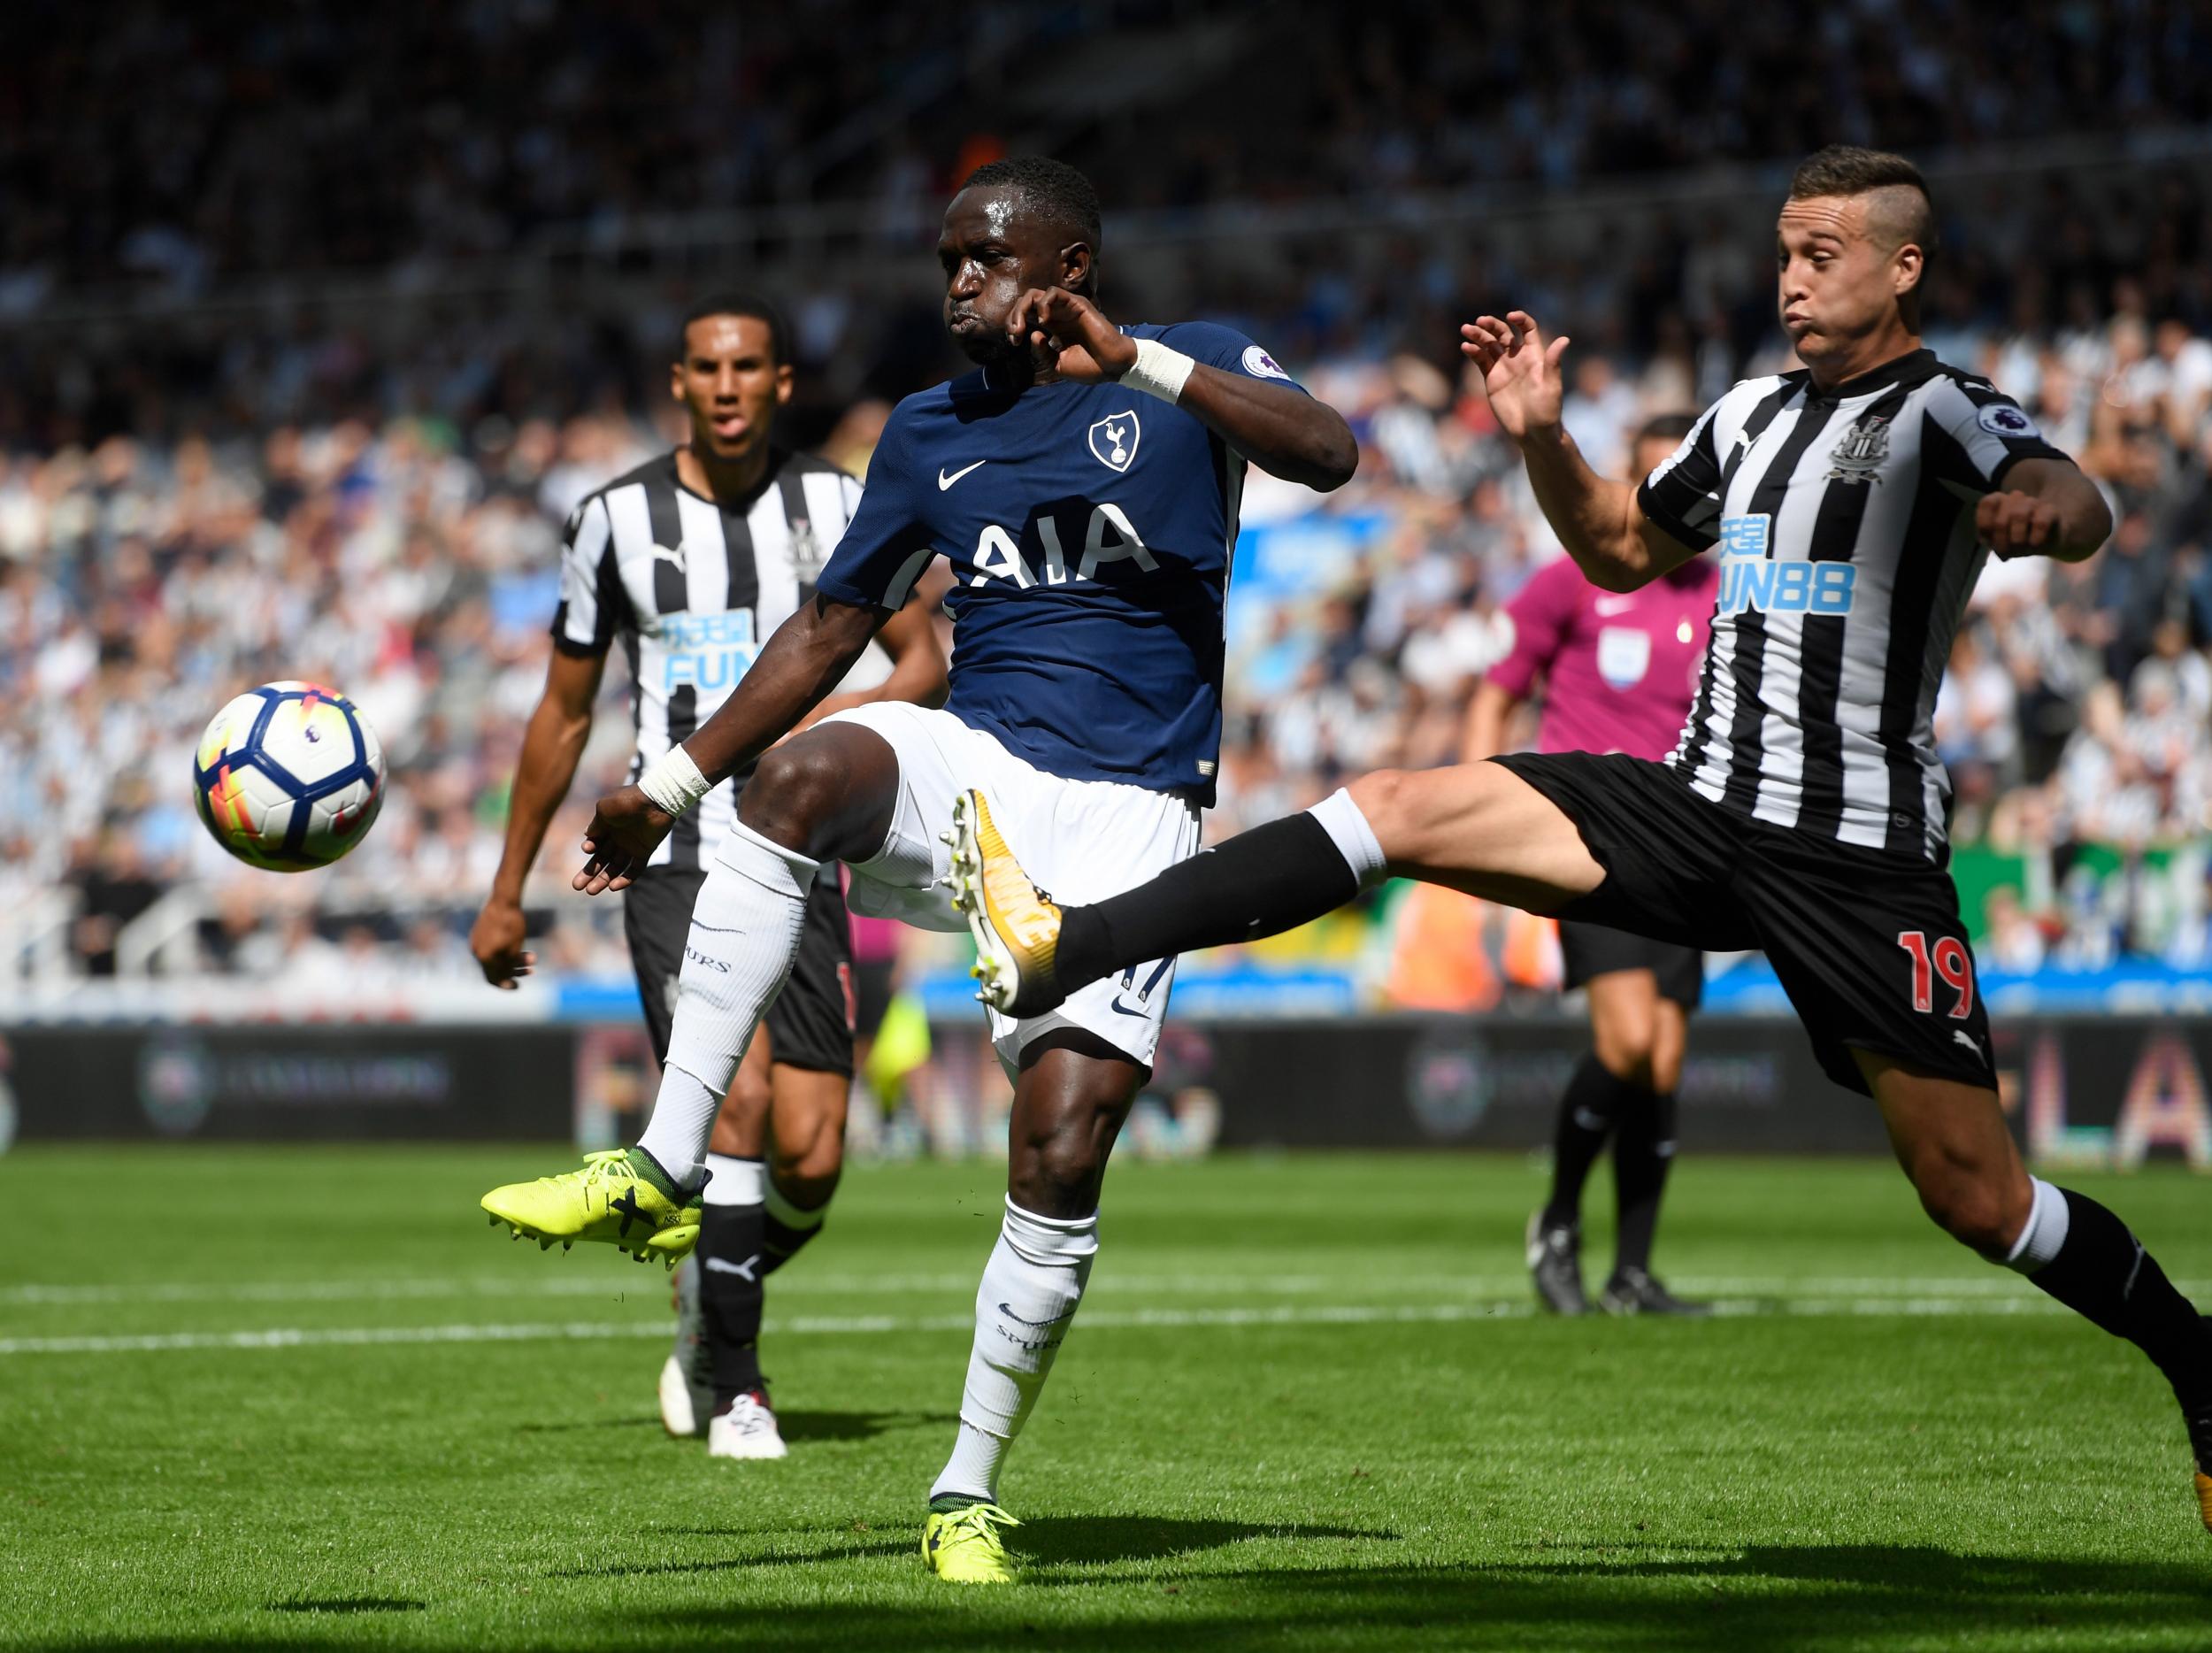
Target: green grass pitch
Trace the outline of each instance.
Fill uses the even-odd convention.
[[[1001,1173],[987,1164],[855,1170],[820,1241],[774,1284],[764,1354],[793,1452],[780,1465],[722,1465],[660,1432],[653,1394],[667,1325],[665,1276],[598,1250],[542,1254],[486,1226],[473,1206],[483,1188],[565,1158],[541,1149],[24,1149],[0,1164],[0,1645],[109,1648],[1211,1649],[2192,1649],[2212,1647],[2212,1540],[2197,1523],[2177,1417],[2147,1364],[1940,1238],[1885,1165],[1686,1160],[1657,1257],[1672,1283],[1724,1300],[1732,1312],[1706,1324],[1546,1320],[1530,1313],[1518,1242],[1541,1168],[1515,1158],[1294,1157],[1115,1169],[1092,1291],[1004,1484],[1027,1574],[1013,1591],[955,1591],[925,1573],[918,1521],[957,1405],[975,1280],[997,1223]],[[2212,1188],[2168,1170],[2080,1183],[2122,1211],[2194,1292],[2212,1295]],[[1608,1258],[1603,1177],[1592,1188],[1591,1272]]]

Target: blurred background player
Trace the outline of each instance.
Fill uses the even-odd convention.
[[[690,734],[729,696],[772,629],[810,596],[816,575],[854,511],[860,487],[831,464],[776,445],[773,424],[794,388],[782,320],[764,299],[732,294],[703,300],[686,316],[669,387],[689,417],[689,441],[588,494],[569,517],[547,684],[525,734],[498,873],[470,939],[487,980],[509,990],[532,969],[520,894],[552,817],[567,792],[587,741],[609,648],[618,638],[631,665],[635,774]],[[676,1280],[679,1331],[659,1380],[663,1421],[673,1434],[708,1434],[710,1454],[731,1458],[784,1456],[757,1357],[764,1278],[818,1232],[840,1175],[853,1049],[852,972],[848,916],[838,880],[816,880],[792,972],[749,1050],[713,1125],[699,1242]],[[627,891],[624,926],[657,1064],[665,1060],[691,911],[749,771],[738,770],[670,834]],[[890,697],[933,703],[943,694],[945,666],[932,628],[918,609],[891,618],[821,711]]]
[[[1610,1137],[1618,1213],[1615,1265],[1599,1302],[1609,1313],[1703,1313],[1702,1307],[1677,1300],[1648,1271],[1654,1229],[1675,1145],[1676,1099],[1690,1017],[1702,996],[1703,956],[1698,950],[1565,919],[1558,926],[1566,988],[1586,988],[1594,1048],[1578,1065],[1559,1103],[1550,1198],[1530,1219],[1527,1257],[1540,1302],[1560,1314],[1587,1312],[1579,1258],[1579,1208],[1585,1182]],[[1687,719],[1711,617],[1718,570],[1709,559],[1694,558],[1634,593],[1606,593],[1590,583],[1571,557],[1561,557],[1535,573],[1509,604],[1512,651],[1490,671],[1470,703],[1463,757],[1473,763],[1507,750],[1507,724],[1540,678],[1544,687],[1539,750],[1621,751],[1655,761],[1672,750]],[[1695,424],[1694,413],[1652,418],[1634,437],[1632,475],[1646,476],[1661,465]]]

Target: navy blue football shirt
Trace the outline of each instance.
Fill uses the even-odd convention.
[[[947,555],[957,578],[948,601],[956,626],[948,710],[1048,773],[1191,794],[1202,805],[1212,802],[1222,719],[1223,621],[1245,461],[1192,414],[1122,385],[1057,381],[1011,391],[979,371],[902,400],[892,413],[871,462],[858,509],[816,584],[830,600],[896,611],[933,555]],[[1207,323],[1124,327],[1125,335],[1157,339],[1207,365],[1253,377],[1288,380],[1265,351],[1234,329]]]

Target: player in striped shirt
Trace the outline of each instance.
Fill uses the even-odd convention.
[[[1780,317],[1804,369],[1735,387],[1642,486],[1595,475],[1561,425],[1563,338],[1548,342],[1526,312],[1480,319],[1463,331],[1502,427],[1520,449],[1538,501],[1568,551],[1601,588],[1635,591],[1717,542],[1723,577],[1699,694],[1679,747],[1664,765],[1620,754],[1544,753],[1422,773],[1371,774],[1308,811],[1250,831],[1117,897],[1062,909],[1040,894],[992,829],[980,792],[964,809],[955,879],[979,935],[987,998],[1005,1013],[1029,1014],[1130,963],[1278,932],[1325,912],[1387,871],[1534,911],[1710,950],[1765,950],[1832,1078],[1873,1098],[1925,1211],[1951,1234],[2147,1354],[2171,1384],[2185,1416],[2204,1524],[2212,1529],[2212,1329],[2120,1219],[2096,1201],[2029,1176],[2003,1114],[1966,932],[1945,861],[1946,784],[1929,722],[1953,632],[1986,554],[2086,559],[2110,533],[2111,516],[2096,489],[2008,397],[1920,348],[1918,304],[1935,219],[1924,181],[1902,157],[1836,147],[1802,163],[1779,215],[1776,248]]]
[[[670,391],[689,417],[689,441],[586,496],[568,521],[547,685],[528,727],[515,778],[503,858],[471,940],[488,982],[509,989],[531,971],[521,889],[583,751],[608,651],[619,641],[632,675],[633,776],[698,727],[729,696],[769,633],[810,596],[816,575],[856,508],[860,487],[834,466],[774,442],[775,417],[793,391],[781,320],[766,301],[737,294],[703,300],[686,317]],[[845,1111],[852,1070],[853,1003],[848,914],[837,880],[813,885],[796,962],[726,1096],[712,1132],[698,1246],[677,1279],[679,1333],[659,1380],[663,1421],[673,1434],[707,1434],[712,1457],[780,1457],[784,1451],[757,1359],[765,1278],[818,1232],[840,1175]],[[718,786],[672,832],[626,895],[625,926],[656,1062],[665,1062],[692,909],[715,853],[730,830],[747,771]],[[820,714],[885,698],[933,703],[942,696],[947,670],[928,619],[917,605],[890,619]]]

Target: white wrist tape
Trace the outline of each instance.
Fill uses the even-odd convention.
[[[1196,364],[1194,358],[1156,340],[1148,339],[1136,341],[1137,361],[1120,379],[1119,383],[1171,404],[1175,404]]]
[[[712,788],[680,742],[641,773],[637,785],[657,806],[672,816],[682,816]]]

